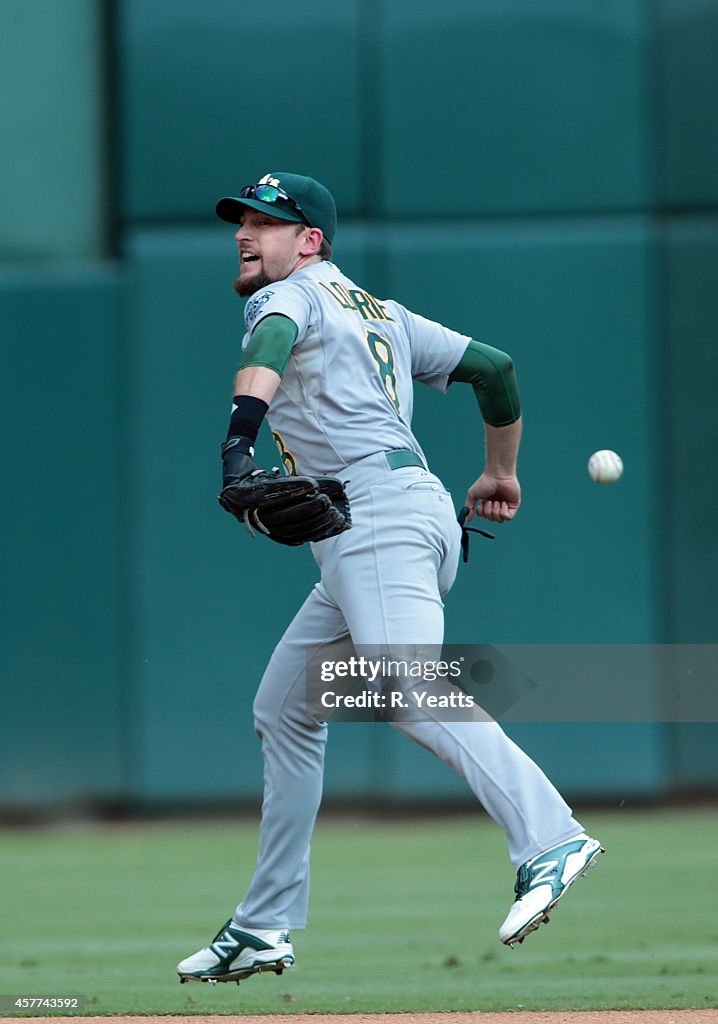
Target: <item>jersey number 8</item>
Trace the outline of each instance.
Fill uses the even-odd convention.
[[[397,390],[394,355],[390,342],[378,334],[372,331],[367,331],[366,338],[371,354],[375,361],[385,390],[388,396],[393,403],[397,411],[401,410]]]

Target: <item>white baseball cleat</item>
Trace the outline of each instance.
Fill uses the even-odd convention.
[[[509,947],[522,942],[527,935],[536,930],[543,923],[549,923],[549,914],[576,879],[584,875],[589,868],[594,866],[599,853],[604,852],[600,842],[582,833],[571,839],[556,845],[531,859],[519,868],[514,889],[516,897],[507,917],[499,931],[500,940]]]
[[[191,980],[214,983],[244,980],[256,973],[270,971],[280,974],[294,963],[293,947],[286,930],[241,929],[230,920],[219,931],[209,946],[202,949],[179,963],[176,969],[182,983]]]

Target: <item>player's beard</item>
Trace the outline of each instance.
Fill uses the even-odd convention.
[[[243,279],[241,275],[235,278],[233,285],[235,292],[242,297],[247,297],[253,295],[256,291],[273,282],[263,270],[261,273],[249,279]]]

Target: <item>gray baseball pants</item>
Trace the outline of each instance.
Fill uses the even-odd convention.
[[[383,453],[376,453],[346,469],[353,516],[353,529],[312,547],[322,575],[273,652],[254,701],[255,726],[262,743],[264,762],[264,793],[257,866],[249,890],[233,916],[238,926],[261,929],[306,928],[309,887],[309,845],[321,799],[327,727],[320,710],[307,702],[306,669],[308,654],[331,641],[350,637],[355,645],[381,646],[443,643],[443,598],[455,579],[459,556],[460,534],[452,499],[436,476],[417,466],[391,470]],[[490,816],[501,826],[507,836],[510,858],[516,867],[543,850],[582,831],[565,802],[537,765],[486,715],[471,721],[401,720],[390,723],[433,753],[462,776]]]

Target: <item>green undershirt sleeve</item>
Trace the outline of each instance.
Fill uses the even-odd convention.
[[[517,380],[511,357],[502,351],[472,339],[457,366],[449,377],[450,382],[466,382],[472,384],[483,418],[489,425],[496,427],[508,425],[518,420],[521,414]]]
[[[293,346],[298,334],[298,327],[289,317],[274,312],[262,319],[252,332],[249,342],[243,352],[239,368],[240,370],[249,366],[264,366],[277,372],[281,378],[284,374]]]

